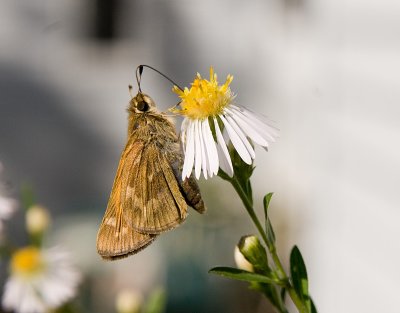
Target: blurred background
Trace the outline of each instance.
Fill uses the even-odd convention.
[[[128,84],[135,86],[134,70],[138,64],[150,64],[165,73],[181,85],[188,86],[197,72],[208,78],[209,65],[213,65],[222,83],[228,73],[235,75],[231,88],[237,95],[236,102],[270,117],[280,128],[280,139],[267,152],[258,148],[253,183],[257,207],[261,215],[262,197],[268,192],[274,192],[271,207],[272,222],[276,228],[280,255],[287,262],[291,247],[296,243],[302,251],[309,271],[310,291],[320,312],[398,312],[400,246],[396,238],[400,238],[400,166],[400,2],[392,0],[329,0],[197,1],[57,0],[6,1],[0,2],[0,161],[16,198],[22,185],[31,185],[38,201],[49,208],[54,219],[48,243],[66,246],[73,253],[75,261],[87,277],[80,290],[81,305],[88,312],[113,312],[115,296],[121,288],[133,288],[145,296],[160,285],[168,292],[167,312],[273,312],[265,299],[249,290],[246,284],[209,275],[206,271],[216,265],[234,265],[233,250],[241,235],[256,232],[233,189],[218,178],[199,182],[208,210],[204,217],[193,211],[181,227],[160,237],[154,244],[139,254],[117,262],[103,262],[96,253],[95,244],[97,230],[105,209],[120,155],[126,141]],[[178,103],[169,82],[152,72],[145,70],[141,88],[153,97],[162,111]],[[17,215],[11,222],[14,241],[24,242],[17,228],[23,224]],[[6,269],[2,263],[2,282],[5,278]]]

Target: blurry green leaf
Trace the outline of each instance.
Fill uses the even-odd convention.
[[[282,302],[284,302],[286,298],[286,288],[282,288],[281,291],[280,295],[281,297]]]
[[[294,288],[296,292],[300,297],[306,305],[310,312],[311,310],[311,303],[308,291],[308,280],[306,268],[303,258],[296,244],[291,251],[290,260],[290,266],[291,276]]]
[[[310,297],[311,309],[311,313],[317,313],[317,310],[314,303],[312,299]]]
[[[264,198],[263,200],[265,217],[265,223],[266,233],[268,240],[268,241],[274,245],[276,240],[274,231],[268,215],[268,210],[271,198],[272,198],[273,193],[268,193]]]
[[[30,234],[29,237],[32,245],[38,247],[39,249],[42,245],[43,241],[43,235],[42,233],[40,234]]]
[[[21,188],[21,202],[23,209],[27,210],[28,208],[32,206],[36,203],[34,193],[33,188],[30,184],[24,183]]]
[[[216,267],[208,271],[211,273],[219,275],[225,277],[237,280],[245,281],[250,282],[258,282],[274,284],[283,284],[283,283],[276,279],[268,276],[254,273],[239,269],[235,268],[225,267]]]
[[[58,308],[51,312],[58,313],[76,313],[81,312],[75,308],[71,303],[67,303]]]
[[[161,313],[165,311],[166,301],[166,294],[163,288],[158,288],[151,293],[143,311],[143,313]]]

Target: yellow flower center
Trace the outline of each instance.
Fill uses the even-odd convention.
[[[27,276],[38,273],[43,267],[43,260],[40,252],[38,248],[31,246],[20,249],[14,253],[11,259],[11,269],[12,273]]]
[[[233,75],[228,75],[226,81],[223,85],[218,85],[217,76],[214,72],[212,66],[210,69],[210,80],[202,79],[199,73],[197,75],[190,88],[185,87],[183,91],[176,86],[174,86],[173,90],[181,99],[181,109],[174,110],[175,113],[178,113],[192,119],[203,119],[221,114],[224,108],[231,103],[234,98],[229,86],[233,79]]]

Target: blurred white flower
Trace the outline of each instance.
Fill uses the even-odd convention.
[[[190,87],[182,90],[175,86],[173,90],[181,99],[180,105],[181,109],[175,109],[171,111],[185,116],[181,129],[182,139],[185,156],[182,174],[183,179],[190,176],[194,167],[197,180],[202,172],[206,179],[218,173],[219,167],[226,172],[229,176],[233,176],[233,168],[226,142],[222,134],[220,126],[224,126],[227,134],[235,149],[245,163],[251,164],[255,157],[255,153],[251,141],[267,148],[271,142],[274,142],[278,132],[265,117],[233,104],[234,96],[229,86],[233,79],[233,75],[228,75],[226,81],[223,85],[218,85],[217,77],[211,66],[210,71],[210,80],[202,79],[199,73]]]
[[[2,180],[1,182],[0,180],[0,237],[1,237],[3,229],[3,225],[4,221],[9,219],[17,209],[17,202],[15,199],[5,196],[3,190],[4,189]],[[3,167],[0,161],[0,174],[2,173]]]
[[[50,216],[47,209],[42,206],[38,205],[34,205],[29,208],[26,214],[26,225],[27,231],[31,234],[40,234],[47,230],[48,227],[50,223]]]
[[[11,217],[16,210],[17,206],[17,201],[14,199],[0,195],[0,234],[2,233],[3,229],[3,222]]]
[[[80,275],[72,265],[68,254],[57,247],[45,250],[33,246],[29,246],[17,250],[12,256],[10,263],[10,276],[6,282],[2,299],[2,307],[7,310],[12,310],[19,313],[42,313],[57,308],[75,296],[77,286],[80,280]]]

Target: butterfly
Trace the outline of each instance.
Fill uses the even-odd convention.
[[[183,154],[173,123],[162,113],[157,110],[153,100],[139,89],[138,94],[131,99],[128,109],[128,139],[121,156],[105,214],[101,223],[97,237],[97,250],[101,257],[108,260],[115,260],[137,253],[152,243],[158,235],[176,227],[187,218],[187,207],[190,206],[200,213],[204,213],[206,209],[194,176],[182,180]]]

